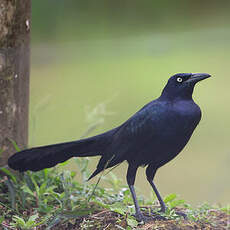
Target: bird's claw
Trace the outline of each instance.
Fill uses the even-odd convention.
[[[150,216],[146,216],[142,213],[140,212],[138,213],[137,213],[134,215],[136,219],[138,222],[142,222],[142,220],[145,224],[146,223],[150,221],[154,219]]]
[[[160,208],[159,212],[164,213],[166,212],[167,208],[168,207],[161,207],[161,210]]]
[[[187,214],[183,212],[179,211],[176,211],[175,213],[180,216],[182,216],[186,221],[188,219]]]
[[[152,208],[151,210],[152,218],[155,220],[165,220],[168,219],[164,216],[160,214],[162,213],[165,213],[166,210],[154,211]]]
[[[165,213],[167,211],[167,207],[165,206],[166,207],[161,207],[161,209],[157,212],[159,213],[157,213],[151,209],[151,213],[154,215],[158,214],[160,216],[159,211],[161,213]],[[178,216],[182,216],[185,220],[189,219],[187,217],[187,214],[181,211],[175,211],[175,212]],[[163,216],[160,217],[164,218]]]

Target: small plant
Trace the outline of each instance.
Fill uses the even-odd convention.
[[[14,228],[19,228],[24,230],[28,230],[33,228],[40,224],[41,223],[36,223],[36,219],[38,218],[38,214],[37,214],[30,216],[28,220],[26,221],[21,217],[17,216],[13,216],[12,219],[13,222],[9,225]]]

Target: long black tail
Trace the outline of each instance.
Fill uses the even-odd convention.
[[[90,156],[103,155],[104,150],[109,143],[111,139],[111,135],[113,130],[109,131],[109,132],[93,137],[76,141],[63,143],[33,148],[24,150],[16,153],[8,159],[8,164],[10,168],[17,170],[21,172],[29,170],[34,171],[38,171],[43,169],[52,167],[59,163],[63,162],[74,156],[85,157]]]

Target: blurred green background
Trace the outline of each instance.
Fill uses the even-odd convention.
[[[153,0],[100,0],[96,1],[82,0],[32,0],[31,83],[30,114],[30,146],[42,145],[78,139],[82,135],[89,125],[99,121],[100,125],[91,135],[97,134],[112,128],[122,123],[145,104],[159,96],[169,76],[178,72],[206,72],[212,74],[212,78],[197,85],[194,94],[194,98],[203,110],[203,118],[189,143],[179,156],[158,171],[155,181],[162,195],[177,193],[182,198],[195,205],[206,201],[223,205],[229,203],[230,185],[229,173],[230,157],[230,115],[229,71],[230,61],[230,1],[192,0],[159,1]],[[144,169],[140,169],[137,177],[136,184],[139,189],[139,193],[149,196],[151,192],[150,187],[144,179]],[[125,182],[126,163],[113,171]],[[95,158],[89,166],[93,169],[96,163]]]

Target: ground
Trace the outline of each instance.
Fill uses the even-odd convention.
[[[230,229],[230,215],[222,211],[214,209],[210,209],[205,219],[196,221],[194,220],[187,220],[183,218],[177,219],[167,219],[163,217],[156,216],[153,220],[147,223],[139,223],[137,226],[134,220],[134,223],[130,223],[127,216],[122,215],[112,211],[105,209],[95,213],[91,215],[83,216],[79,218],[68,219],[68,220],[58,224],[55,226],[48,229],[55,230],[81,230],[85,229],[90,230],[98,229],[109,230],[125,229],[132,230],[130,229],[143,230],[194,230],[225,230]],[[2,223],[2,227],[5,227],[5,229],[15,229],[10,227],[10,220],[6,220]],[[44,225],[39,227],[31,228],[39,230],[47,229],[47,226]],[[4,207],[0,206],[1,210],[4,210]],[[182,210],[177,208],[176,208],[178,210]],[[183,211],[187,212],[185,209]]]
[[[209,215],[207,218],[208,221],[199,222],[188,220],[181,219],[179,220],[154,220],[148,223],[138,225],[137,227],[129,228],[128,229],[149,230],[155,229],[158,230],[190,230],[194,229],[198,230],[202,229],[203,230],[224,230],[228,229],[227,227],[230,223],[230,216],[223,212],[215,210],[210,210]],[[72,223],[68,222],[69,223],[59,225],[52,229],[82,229],[105,229],[109,230],[122,229],[126,229],[128,227],[126,219],[118,214],[107,210],[103,210],[93,215],[84,217],[78,219]],[[117,220],[120,220],[118,225]]]

